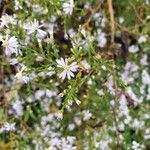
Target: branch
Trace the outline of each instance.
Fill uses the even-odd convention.
[[[112,0],[107,0],[108,7],[109,11],[110,18],[111,34],[111,47],[112,45],[111,49],[113,54],[113,66],[114,64],[113,71],[115,77],[116,75],[115,64],[115,60],[114,56],[115,54],[114,50],[115,34],[115,27],[114,12],[113,7]],[[120,141],[118,129],[118,124],[116,114],[117,96],[116,98],[117,92],[116,94],[117,88],[117,83],[115,79],[114,80],[115,96],[115,106],[112,106],[113,112],[114,121],[116,129],[116,133],[117,147],[116,147],[118,150],[119,146],[119,142],[120,144],[119,140]]]
[[[0,18],[5,12],[5,8],[6,0],[0,0]]]
[[[114,43],[115,35],[115,23],[114,16],[114,12],[112,4],[112,0],[107,0],[109,12],[110,18],[111,34],[111,39],[112,45]]]

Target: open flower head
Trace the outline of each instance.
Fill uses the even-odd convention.
[[[36,34],[42,37],[44,37],[46,34],[46,32],[41,29],[44,25],[43,24],[39,25],[39,20],[38,22],[35,18],[34,21],[30,23],[28,23],[24,25],[24,29],[26,29],[27,30],[29,35],[35,32],[38,33]]]
[[[18,41],[17,40],[14,36],[9,38],[8,33],[5,38],[6,39],[2,39],[2,45],[5,49],[5,53],[6,55],[10,55],[14,53],[17,54],[15,55],[21,54],[21,53],[18,47],[19,47]]]
[[[23,71],[27,69],[25,68],[27,67],[23,66],[22,67],[15,76],[15,77],[17,80],[18,81],[21,83],[28,83],[29,81],[29,77],[23,75]]]
[[[64,3],[63,6],[63,10],[65,14],[73,15],[72,14],[74,5],[74,1],[72,0],[69,1]]]
[[[13,17],[6,14],[4,14],[0,19],[0,27],[4,27],[4,26],[8,27],[8,24],[15,24],[15,19]]]
[[[56,61],[57,63],[57,67],[62,68],[63,68],[63,70],[59,75],[60,78],[65,79],[67,77],[69,79],[71,79],[71,77],[74,77],[74,72],[76,72],[78,67],[77,63],[75,62],[74,62],[69,65],[67,59],[59,58],[61,59],[57,59]]]
[[[5,131],[15,131],[16,130],[15,125],[15,123],[11,123],[5,122],[3,126],[2,125],[2,130]]]

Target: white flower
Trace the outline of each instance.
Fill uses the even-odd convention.
[[[102,48],[105,47],[105,46],[107,42],[106,36],[104,32],[103,33],[100,29],[96,32],[98,32],[97,35],[98,47]]]
[[[53,146],[51,146],[47,149],[45,150],[53,150]]]
[[[86,70],[90,70],[91,66],[89,64],[86,59],[85,59],[81,61],[81,63]]]
[[[105,84],[111,94],[114,95],[115,94],[115,90],[113,86],[113,77],[111,76],[109,76]]]
[[[38,22],[35,18],[34,21],[28,24],[26,24],[24,25],[24,29],[26,29],[27,30],[29,35],[35,32],[37,33],[37,36],[44,37],[46,34],[46,32],[41,29],[39,29],[45,25],[41,24],[43,25],[39,25],[39,20]]]
[[[99,90],[98,89],[97,94],[100,96],[104,95],[104,93],[103,89]]]
[[[101,150],[105,150],[108,149],[108,144],[109,144],[107,140],[105,142],[104,140],[99,142],[99,146]]]
[[[56,114],[57,119],[58,119],[62,120],[63,118],[63,113],[60,111],[59,110]]]
[[[140,144],[135,141],[133,141],[132,144],[132,149],[135,150],[140,150]]]
[[[82,124],[81,120],[82,119],[78,117],[74,117],[74,121],[78,127],[79,126]]]
[[[147,55],[143,55],[142,59],[140,61],[141,65],[148,65],[147,58],[148,60],[148,56]]]
[[[145,140],[149,140],[150,138],[150,129],[146,129],[144,134],[144,138]]]
[[[123,95],[122,94],[119,100],[119,105],[120,103],[119,108],[121,115],[123,115],[128,116],[129,112],[129,109],[128,109],[126,97]]]
[[[68,130],[71,131],[75,129],[75,124],[72,123],[68,125]]]
[[[104,65],[103,65],[100,67],[104,70],[106,70],[106,66]]]
[[[4,26],[8,27],[8,24],[15,24],[15,21],[13,17],[6,14],[4,15],[0,18],[1,24],[0,22],[0,27],[4,27]]]
[[[145,2],[148,6],[150,4],[149,0],[145,0]]]
[[[36,59],[37,62],[43,62],[44,58],[41,56],[37,56]]]
[[[58,65],[56,66],[64,69],[62,73],[59,74],[59,77],[63,79],[65,79],[67,76],[68,79],[72,79],[70,78],[75,76],[74,75],[73,72],[76,72],[78,67],[76,62],[74,62],[69,65],[68,66],[68,62],[67,59],[60,58],[60,60],[57,59],[56,61]]]
[[[128,87],[126,91],[126,92],[133,101],[133,105],[136,106],[137,106],[140,101],[134,93],[130,87]]]
[[[147,39],[145,38],[148,36],[140,36],[138,40],[139,45],[140,44],[143,43],[145,43]]]
[[[142,83],[146,85],[150,85],[150,76],[148,72],[146,71],[148,70],[143,70],[142,73]]]
[[[5,49],[5,53],[6,55],[10,55],[14,53],[17,55],[22,53],[20,51],[18,48],[19,47],[18,42],[16,38],[14,36],[9,38],[8,33],[5,38],[5,39],[6,40],[2,39],[2,45]]]
[[[61,141],[58,137],[54,137],[54,139],[53,137],[49,143],[50,143],[50,145],[59,147],[61,145]]]
[[[134,53],[138,52],[139,50],[138,46],[132,45],[129,47],[129,52]]]
[[[68,2],[63,4],[63,10],[65,14],[70,14],[71,15],[73,11],[74,3],[74,2],[75,1],[71,0]]]
[[[16,65],[18,62],[19,61],[15,58],[10,59],[8,60],[11,65]]]
[[[12,107],[15,111],[17,116],[22,116],[23,114],[23,104],[22,106],[23,103],[21,101],[17,100],[17,101],[13,103]]]
[[[5,122],[3,126],[2,125],[2,130],[5,131],[15,131],[16,130],[15,127],[15,123],[9,124],[11,123]]]
[[[35,5],[33,5],[33,12],[38,13],[40,13],[44,11],[43,9],[44,8],[37,4]]]
[[[21,83],[25,83],[29,82],[29,77],[25,76],[22,75],[22,73],[26,68],[27,67],[23,66],[22,67],[15,76],[16,79]]]
[[[48,72],[45,74],[50,77],[51,76],[54,74],[55,74],[54,68],[50,67],[48,68]]]
[[[83,120],[85,121],[89,120],[92,116],[92,113],[89,112],[89,110],[84,110],[83,113]]]
[[[119,17],[119,23],[122,24],[124,22],[124,18],[123,17]]]
[[[145,123],[142,119],[141,121],[137,119],[134,119],[133,123],[132,124],[132,128],[135,129],[142,128],[144,125]]]
[[[29,77],[25,76],[22,76],[20,79],[20,83],[25,83],[29,82]]]
[[[43,96],[45,95],[45,91],[43,90],[37,90],[35,93],[35,99],[39,99]]]

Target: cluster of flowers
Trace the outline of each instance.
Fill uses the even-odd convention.
[[[20,143],[15,146],[16,150],[24,149],[31,150],[56,150],[60,149],[65,150],[77,150],[83,149],[88,150],[92,149],[96,150],[123,149],[144,150],[148,148],[148,142],[150,138],[149,119],[150,121],[149,105],[150,95],[149,52],[148,36],[147,32],[139,35],[135,38],[136,42],[128,42],[126,50],[122,49],[122,44],[126,39],[119,38],[122,40],[121,44],[116,42],[116,47],[121,51],[127,51],[128,57],[125,66],[122,62],[122,58],[118,55],[118,60],[111,59],[109,49],[111,44],[110,35],[108,29],[109,19],[102,9],[106,5],[96,0],[97,1],[89,0],[86,2],[81,2],[70,0],[59,0],[56,2],[55,0],[36,3],[29,1],[23,2],[19,0],[15,0],[13,11],[17,13],[11,14],[4,12],[0,19],[0,58],[2,61],[2,66],[0,70],[0,90],[2,89],[2,109],[0,109],[0,138],[5,141],[14,139]],[[123,16],[116,16],[120,28],[126,21]],[[117,36],[123,31],[118,28],[115,34]],[[145,7],[150,6],[149,2],[145,0],[144,3]],[[145,20],[149,20],[150,16],[146,16]],[[1,82],[1,73],[3,78]],[[88,15],[84,16],[84,13]],[[89,17],[86,21],[87,16]]]

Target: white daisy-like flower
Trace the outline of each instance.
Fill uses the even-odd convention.
[[[35,32],[37,33],[37,36],[44,37],[46,34],[47,33],[40,28],[44,26],[43,24],[41,25],[39,25],[39,20],[38,22],[35,18],[34,21],[30,23],[24,25],[24,29],[26,29],[27,30],[29,35]]]
[[[56,114],[57,119],[61,119],[62,121],[63,117],[63,113],[60,111],[59,110]]]
[[[7,122],[6,121],[2,127],[2,130],[5,131],[15,131],[16,130],[15,125],[15,123],[11,123],[11,124]]]
[[[14,36],[9,38],[8,33],[5,38],[6,39],[1,39],[2,43],[2,45],[5,49],[5,53],[6,55],[10,55],[14,53],[17,55],[22,53],[21,52],[18,47],[19,47],[18,41],[17,40]]]
[[[15,110],[17,116],[19,117],[23,115],[23,102],[22,102],[18,100],[16,100],[12,105],[13,110]]]
[[[64,3],[63,6],[63,10],[65,14],[68,14],[72,15],[74,5],[74,1],[72,0],[69,1]]]
[[[145,35],[141,36],[140,36],[138,40],[138,42],[139,44],[144,43],[145,43],[147,39],[146,40],[147,36],[143,36]]]
[[[62,68],[63,68],[63,73],[62,71],[59,75],[60,78],[65,79],[67,77],[68,79],[72,79],[70,78],[75,76],[74,75],[73,72],[76,72],[78,67],[77,63],[75,62],[74,62],[69,65],[68,66],[68,62],[67,59],[60,58],[59,60],[57,59],[56,61],[58,65],[57,66],[57,67]]]
[[[135,53],[139,51],[139,47],[135,45],[133,45],[129,46],[129,49],[128,49],[130,53]]]
[[[18,82],[23,83],[28,83],[29,81],[29,77],[25,76],[23,76],[23,72],[26,68],[27,67],[23,66],[22,67],[15,76],[15,78],[16,78]]]
[[[92,116],[92,113],[88,110],[84,110],[83,113],[83,120],[85,121],[89,120]]]
[[[98,47],[102,48],[105,47],[105,46],[107,42],[106,36],[104,32],[102,32],[99,28],[97,35],[97,37]]]
[[[19,61],[15,58],[11,58],[13,59],[9,59],[8,62],[12,65],[16,65],[18,62]]]
[[[0,21],[0,27],[4,27],[4,26],[8,27],[8,24],[15,24],[15,19],[13,17],[6,14],[4,15],[0,18],[1,23]]]

